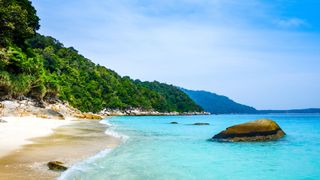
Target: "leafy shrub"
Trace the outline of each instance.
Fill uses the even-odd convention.
[[[11,85],[10,74],[8,72],[4,71],[0,71],[0,96],[5,96],[9,94]]]
[[[46,89],[45,85],[41,83],[41,84],[38,85],[32,88],[30,92],[30,96],[38,100],[42,100],[46,93]]]
[[[59,87],[58,83],[54,82],[46,82],[46,92],[45,96],[49,98],[54,98],[58,96],[60,89],[60,85]]]
[[[19,74],[17,75],[11,75],[11,79],[10,94],[14,97],[16,98],[27,94],[30,91],[33,79],[32,76],[24,74]]]

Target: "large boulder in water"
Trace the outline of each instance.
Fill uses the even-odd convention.
[[[225,130],[214,136],[213,137],[212,139],[220,141],[229,141],[233,142],[244,141],[263,141],[274,140],[283,137],[286,133],[281,129],[277,123],[271,120],[267,119],[259,119],[261,120],[257,120],[229,127]]]

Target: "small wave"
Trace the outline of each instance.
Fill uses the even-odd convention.
[[[65,180],[69,179],[74,175],[78,175],[76,174],[80,172],[84,173],[84,172],[92,170],[97,168],[98,164],[99,163],[96,163],[98,160],[103,158],[113,149],[105,149],[94,156],[89,158],[84,161],[81,162],[74,165],[66,171],[65,172],[61,174],[61,176],[56,179],[61,180]]]
[[[115,137],[120,139],[124,142],[128,140],[130,138],[128,136],[121,134],[120,134],[115,131],[111,129],[107,129],[105,132],[105,134]]]
[[[60,177],[58,177],[58,180],[77,179],[78,179],[77,176],[82,173],[95,170],[100,168],[103,169],[103,167],[100,167],[99,164],[99,160],[104,158],[107,154],[113,150],[114,149],[105,149],[94,156],[89,158],[84,161],[81,162],[74,165],[69,169],[63,173],[62,173]],[[106,135],[109,135],[120,139],[124,142],[129,138],[128,136],[120,134],[113,130],[113,129],[117,127],[115,126],[108,121],[106,120],[101,120],[100,123],[108,126],[107,130],[105,132]]]
[[[114,126],[107,120],[101,120],[100,123],[108,126],[109,127]]]
[[[106,119],[101,121],[100,122],[100,123],[108,126],[110,128],[107,128],[107,130],[105,132],[106,135],[109,135],[120,139],[124,142],[128,140],[129,138],[128,136],[121,134],[113,130],[116,126],[112,124],[107,120]]]

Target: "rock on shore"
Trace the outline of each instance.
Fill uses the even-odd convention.
[[[265,141],[278,139],[284,136],[285,132],[281,129],[277,123],[272,120],[266,119],[261,119],[259,120],[253,121],[233,126],[229,127],[225,130],[216,135],[212,138],[213,140],[224,141],[238,142],[239,141]]]
[[[50,161],[52,162],[48,162],[47,165],[50,170],[57,171],[64,171],[68,169],[65,165],[64,167],[64,163],[59,161]]]
[[[103,116],[177,116],[181,115],[185,116],[192,115],[210,115],[210,113],[206,112],[182,112],[184,113],[178,112],[160,112],[152,110],[145,110],[138,108],[134,108],[125,110],[109,109],[103,109],[99,114]]]

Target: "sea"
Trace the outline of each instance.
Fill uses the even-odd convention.
[[[58,179],[65,180],[81,179],[86,180],[102,180],[106,179],[115,180],[228,180],[303,180],[320,179],[320,114],[268,114],[266,115],[217,115],[195,116],[174,116],[114,117],[106,119],[100,122],[109,125],[105,133],[116,136],[122,139],[123,143],[115,149],[103,151],[95,156],[75,165],[61,175]],[[278,140],[266,142],[219,142],[211,140],[212,136],[233,125],[259,119],[266,118],[276,121],[285,132],[286,136]],[[192,124],[197,122],[206,122],[211,124],[207,126],[196,126]],[[174,121],[180,124],[169,124]]]

